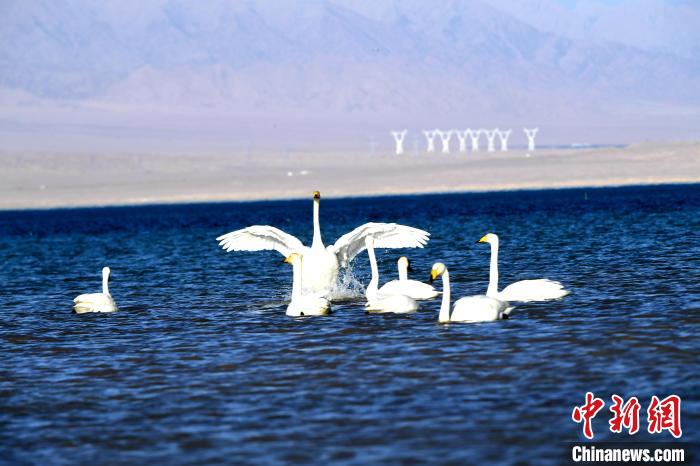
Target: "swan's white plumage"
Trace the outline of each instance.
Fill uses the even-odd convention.
[[[416,280],[393,280],[383,285],[379,290],[380,293],[389,294],[403,294],[417,300],[426,300],[434,298],[438,296],[439,292],[435,290],[433,286]]]
[[[276,250],[286,257],[293,253],[300,253],[304,264],[303,271],[304,294],[317,293],[323,296],[330,296],[336,284],[340,266],[347,266],[357,254],[365,250],[364,239],[369,235],[373,235],[377,241],[375,247],[386,248],[413,247],[422,247],[428,242],[429,232],[393,223],[367,223],[340,237],[333,245],[325,247],[321,238],[319,216],[320,193],[314,192],[314,202],[313,221],[314,230],[312,246],[307,248],[296,238],[274,227],[261,225],[253,226],[231,232],[218,237],[219,245],[228,252],[233,251],[247,251]]]
[[[499,320],[506,318],[512,308],[507,302],[484,295],[479,295],[461,298],[454,303],[449,321],[454,322],[479,322]]]
[[[396,294],[405,295],[415,300],[425,300],[433,298],[439,295],[439,292],[431,285],[415,280],[408,279],[407,274],[408,274],[409,262],[406,257],[401,257],[397,262],[399,276],[399,280],[393,280],[384,284],[378,291],[382,294]]]
[[[98,312],[102,313],[113,312],[117,310],[117,306],[109,292],[108,284],[110,272],[109,267],[104,267],[102,271],[103,281],[103,289],[102,293],[98,293],[82,294],[78,296],[73,300],[74,304],[73,310],[77,313],[85,313]]]
[[[369,255],[372,278],[366,290],[366,295],[367,301],[366,308],[371,312],[406,313],[418,310],[418,305],[416,301],[407,295],[401,294],[386,293],[378,290],[378,267],[374,250],[374,238],[371,234],[365,237],[365,244]]]
[[[374,248],[422,248],[429,240],[430,234],[423,230],[394,223],[377,223],[372,222],[362,225],[340,237],[333,246],[329,247],[337,256],[342,265],[346,265],[353,260],[355,256],[366,249],[365,239],[371,235],[374,240]]]
[[[499,239],[497,235],[492,233],[487,233],[477,242],[484,243],[489,243],[491,248],[490,271],[489,283],[486,295],[490,297],[506,301],[517,301],[521,302],[540,301],[544,301],[561,298],[569,294],[569,291],[564,289],[563,285],[559,282],[546,279],[523,280],[514,283],[499,292],[498,287],[499,276],[498,271],[498,263]]]
[[[524,280],[513,283],[497,293],[497,298],[506,301],[518,301],[522,302],[539,301],[543,301],[561,298],[569,294],[560,282],[544,279],[537,279],[533,280]]]
[[[303,269],[303,259],[301,255],[297,253],[291,253],[284,261],[292,265],[293,271],[293,283],[291,300],[286,311],[286,315],[295,317],[306,316],[315,316],[326,315],[330,313],[331,308],[329,300],[317,293],[303,294]]]
[[[369,312],[378,313],[407,313],[417,311],[419,307],[415,300],[405,295],[395,294],[385,295],[378,293],[372,297],[367,297],[368,301],[365,307]]]
[[[294,317],[309,316],[317,316],[328,315],[330,312],[330,303],[328,299],[322,296],[316,295],[305,295],[292,300],[288,306],[285,315]]]
[[[277,228],[265,225],[255,225],[219,236],[216,239],[221,247],[228,252],[235,251],[251,251],[274,250],[286,257],[293,252],[299,252],[305,249],[301,241]]]
[[[440,263],[435,263],[432,268],[431,273],[431,281],[442,276],[443,286],[443,295],[438,320],[440,323],[457,322],[479,322],[492,321],[506,319],[513,308],[505,301],[484,295],[479,295],[462,298],[458,300],[451,307],[451,296],[449,272],[444,264]]]
[[[94,293],[90,294],[84,294],[80,295],[74,299],[74,311],[77,313],[100,312],[112,312],[116,310],[116,305],[111,297],[102,293]]]

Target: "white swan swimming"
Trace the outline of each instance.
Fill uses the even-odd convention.
[[[408,271],[411,270],[410,266],[410,262],[406,256],[401,256],[397,262],[399,279],[388,282],[379,289],[379,294],[400,294],[408,296],[415,300],[425,300],[433,298],[440,294],[433,286],[416,280],[408,280]]]
[[[108,283],[110,272],[109,266],[102,269],[102,293],[82,294],[74,299],[74,311],[77,313],[104,312],[104,313],[117,311],[117,306],[109,292]]]
[[[293,281],[291,301],[288,306],[286,311],[286,315],[295,317],[304,316],[317,316],[330,314],[331,308],[329,300],[318,294],[302,294],[302,258],[300,254],[296,253],[292,253],[283,261],[292,265],[293,271]]]
[[[508,286],[499,292],[498,289],[498,261],[499,239],[496,234],[488,233],[476,242],[481,243],[489,243],[491,248],[490,271],[489,285],[486,294],[487,296],[507,301],[516,301],[523,302],[552,300],[560,298],[569,294],[569,291],[564,289],[562,283],[546,279],[524,280],[516,282]]]
[[[378,290],[378,268],[374,248],[374,237],[370,235],[365,238],[366,248],[369,256],[371,268],[371,280],[366,290],[366,294],[367,302],[366,307],[369,312],[380,312],[403,313],[412,312],[418,310],[418,305],[416,301],[410,297],[403,294],[389,293],[383,293]]]
[[[443,263],[435,263],[432,268],[430,278],[432,282],[439,277],[442,277],[443,285],[443,294],[438,320],[440,323],[457,322],[480,322],[507,319],[509,314],[513,308],[507,302],[484,295],[479,295],[461,298],[455,302],[451,310],[451,298],[449,273],[446,267]]]
[[[423,247],[428,241],[429,233],[418,229],[391,223],[367,223],[340,237],[334,245],[325,247],[321,237],[319,215],[320,193],[316,190],[313,194],[313,239],[311,247],[304,246],[299,239],[274,227],[258,225],[231,232],[218,237],[219,245],[228,252],[233,251],[247,251],[276,250],[286,257],[294,252],[301,253],[303,265],[302,271],[304,291],[318,293],[329,296],[336,285],[339,268],[347,266],[355,256],[365,249],[364,238],[371,233],[375,238],[375,247],[384,248]]]

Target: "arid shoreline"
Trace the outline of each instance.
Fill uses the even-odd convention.
[[[92,154],[0,152],[0,210],[19,209],[229,201],[246,201],[303,198],[317,188],[327,197],[349,197],[378,195],[497,191],[512,190],[687,183],[700,183],[700,142],[642,144],[619,148],[541,150],[528,154],[521,150],[494,153],[410,154],[401,156],[344,152],[234,154]]]

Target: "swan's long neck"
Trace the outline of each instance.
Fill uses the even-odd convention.
[[[366,290],[366,296],[368,299],[377,295],[378,289],[378,268],[374,249],[372,241],[367,241],[366,244],[371,266],[371,279],[369,284]]]
[[[296,299],[301,298],[302,294],[302,260],[298,260],[293,262],[292,267],[293,275],[292,300]]]
[[[450,311],[451,301],[450,284],[449,273],[446,269],[442,276],[443,286],[443,293],[441,305],[439,315],[439,322],[450,322]]]
[[[102,290],[103,294],[110,295],[109,290],[108,284],[109,278],[109,272],[105,270],[104,272],[103,270]]]
[[[490,243],[491,248],[490,269],[489,283],[488,288],[486,292],[487,296],[495,297],[498,293],[498,282],[499,278],[498,273],[498,255],[499,247],[498,238]]]
[[[319,200],[314,199],[313,208],[313,225],[314,231],[313,235],[312,248],[323,248],[323,245],[320,228],[319,212],[320,204]]]
[[[400,261],[398,264],[398,272],[399,280],[404,280],[402,281],[408,280],[408,274],[407,270],[408,268],[406,264],[404,262]]]

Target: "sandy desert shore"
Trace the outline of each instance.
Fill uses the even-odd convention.
[[[13,209],[250,200],[279,199],[306,197],[315,188],[330,197],[421,193],[631,185],[700,182],[700,142],[638,144],[620,148],[538,150],[530,154],[523,150],[489,153],[440,153],[376,154],[335,151],[292,153],[143,154],[109,153],[38,153],[0,152],[0,210]]]

